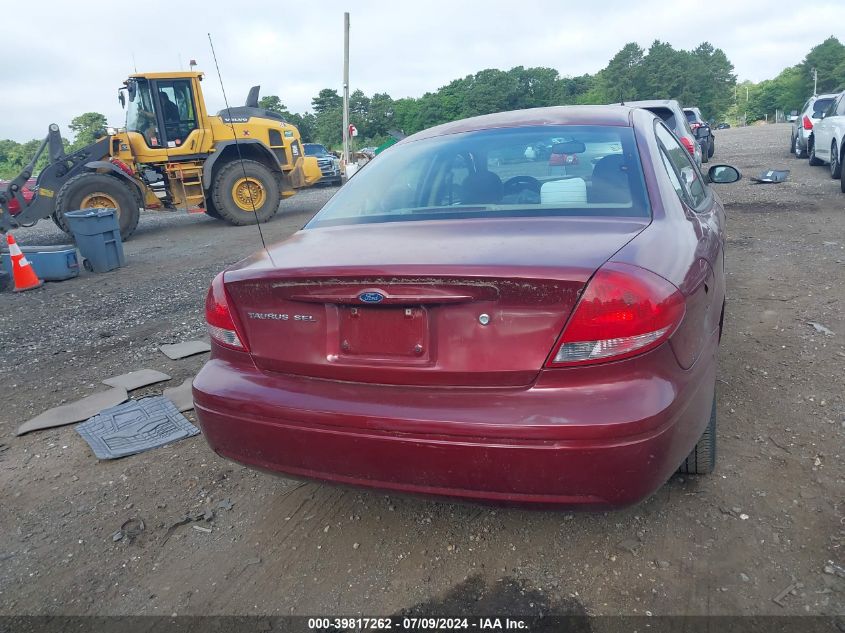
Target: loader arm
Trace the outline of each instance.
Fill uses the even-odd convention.
[[[12,200],[16,201],[23,212],[29,205],[22,194],[22,188],[32,176],[34,170],[45,149],[49,149],[49,163],[57,162],[65,154],[58,125],[52,123],[48,129],[48,133],[31,160],[16,177],[11,180],[6,190],[0,192],[0,232],[5,232],[13,225],[5,226],[11,215],[9,204]]]
[[[102,138],[89,145],[70,154],[65,153],[58,125],[50,124],[47,135],[30,162],[10,183],[6,191],[0,191],[0,233],[4,233],[16,227],[30,225],[41,219],[49,218],[55,210],[55,197],[62,185],[74,176],[85,171],[88,163],[109,157],[109,137]],[[31,201],[27,202],[22,194],[22,188],[31,177],[39,159],[46,149],[49,153],[49,162],[38,175],[36,191]],[[8,206],[13,199],[19,204],[17,212],[13,214]]]

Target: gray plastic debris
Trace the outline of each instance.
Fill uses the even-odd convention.
[[[790,170],[766,170],[758,177],[749,177],[754,183],[769,184],[785,182],[787,180]]]
[[[128,397],[127,390],[119,386],[106,391],[92,394],[75,402],[50,409],[22,424],[15,433],[19,436],[32,431],[61,426],[85,420],[105,409],[119,404],[126,401]]]
[[[190,423],[176,408],[171,402],[160,396],[156,396],[126,403],[102,411],[76,427],[77,432],[85,439],[99,459],[113,459],[138,453],[198,434],[200,430]]]
[[[192,393],[192,384],[193,378],[188,378],[176,387],[165,389],[162,395],[173,403],[180,412],[188,411],[194,408]]]
[[[834,335],[835,333],[831,330],[825,326],[819,323],[815,322],[806,322],[816,330],[816,332],[821,333],[827,335]]]
[[[202,353],[210,351],[210,344],[204,341],[196,340],[173,344],[162,345],[159,349],[172,360],[176,360]]]
[[[122,387],[129,391],[159,382],[170,380],[170,376],[160,371],[149,369],[142,369],[102,380],[103,384],[115,387]]]
[[[112,534],[112,541],[117,542],[125,538],[127,539],[130,544],[145,528],[144,520],[137,518],[133,518],[126,521],[122,524],[121,528]]]

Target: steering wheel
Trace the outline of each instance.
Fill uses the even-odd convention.
[[[541,185],[537,179],[530,176],[520,175],[511,178],[504,182],[503,187],[503,191],[504,195],[513,194],[525,189],[529,189],[534,191],[539,194],[540,193]]]

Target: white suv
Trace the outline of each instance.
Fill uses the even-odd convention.
[[[790,147],[796,158],[807,158],[808,152],[808,140],[815,124],[821,120],[823,112],[837,99],[838,93],[811,96],[805,103],[798,116],[792,124],[792,131]]]
[[[811,165],[830,164],[831,178],[838,179],[842,178],[842,166],[845,135],[845,92],[842,92],[823,114],[822,119],[815,125],[812,133],[808,140],[809,161]],[[843,181],[843,191],[845,191],[845,181]]]

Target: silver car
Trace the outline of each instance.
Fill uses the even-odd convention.
[[[662,119],[669,129],[673,131],[699,167],[702,165],[702,151],[699,141],[699,137],[693,131],[678,101],[669,99],[659,100],[626,101],[623,105],[647,109]]]
[[[838,93],[829,94],[815,95],[809,98],[801,109],[798,117],[792,124],[792,131],[790,145],[791,152],[798,158],[808,158],[808,140],[812,133],[814,125],[821,120],[823,114],[838,96]]]

